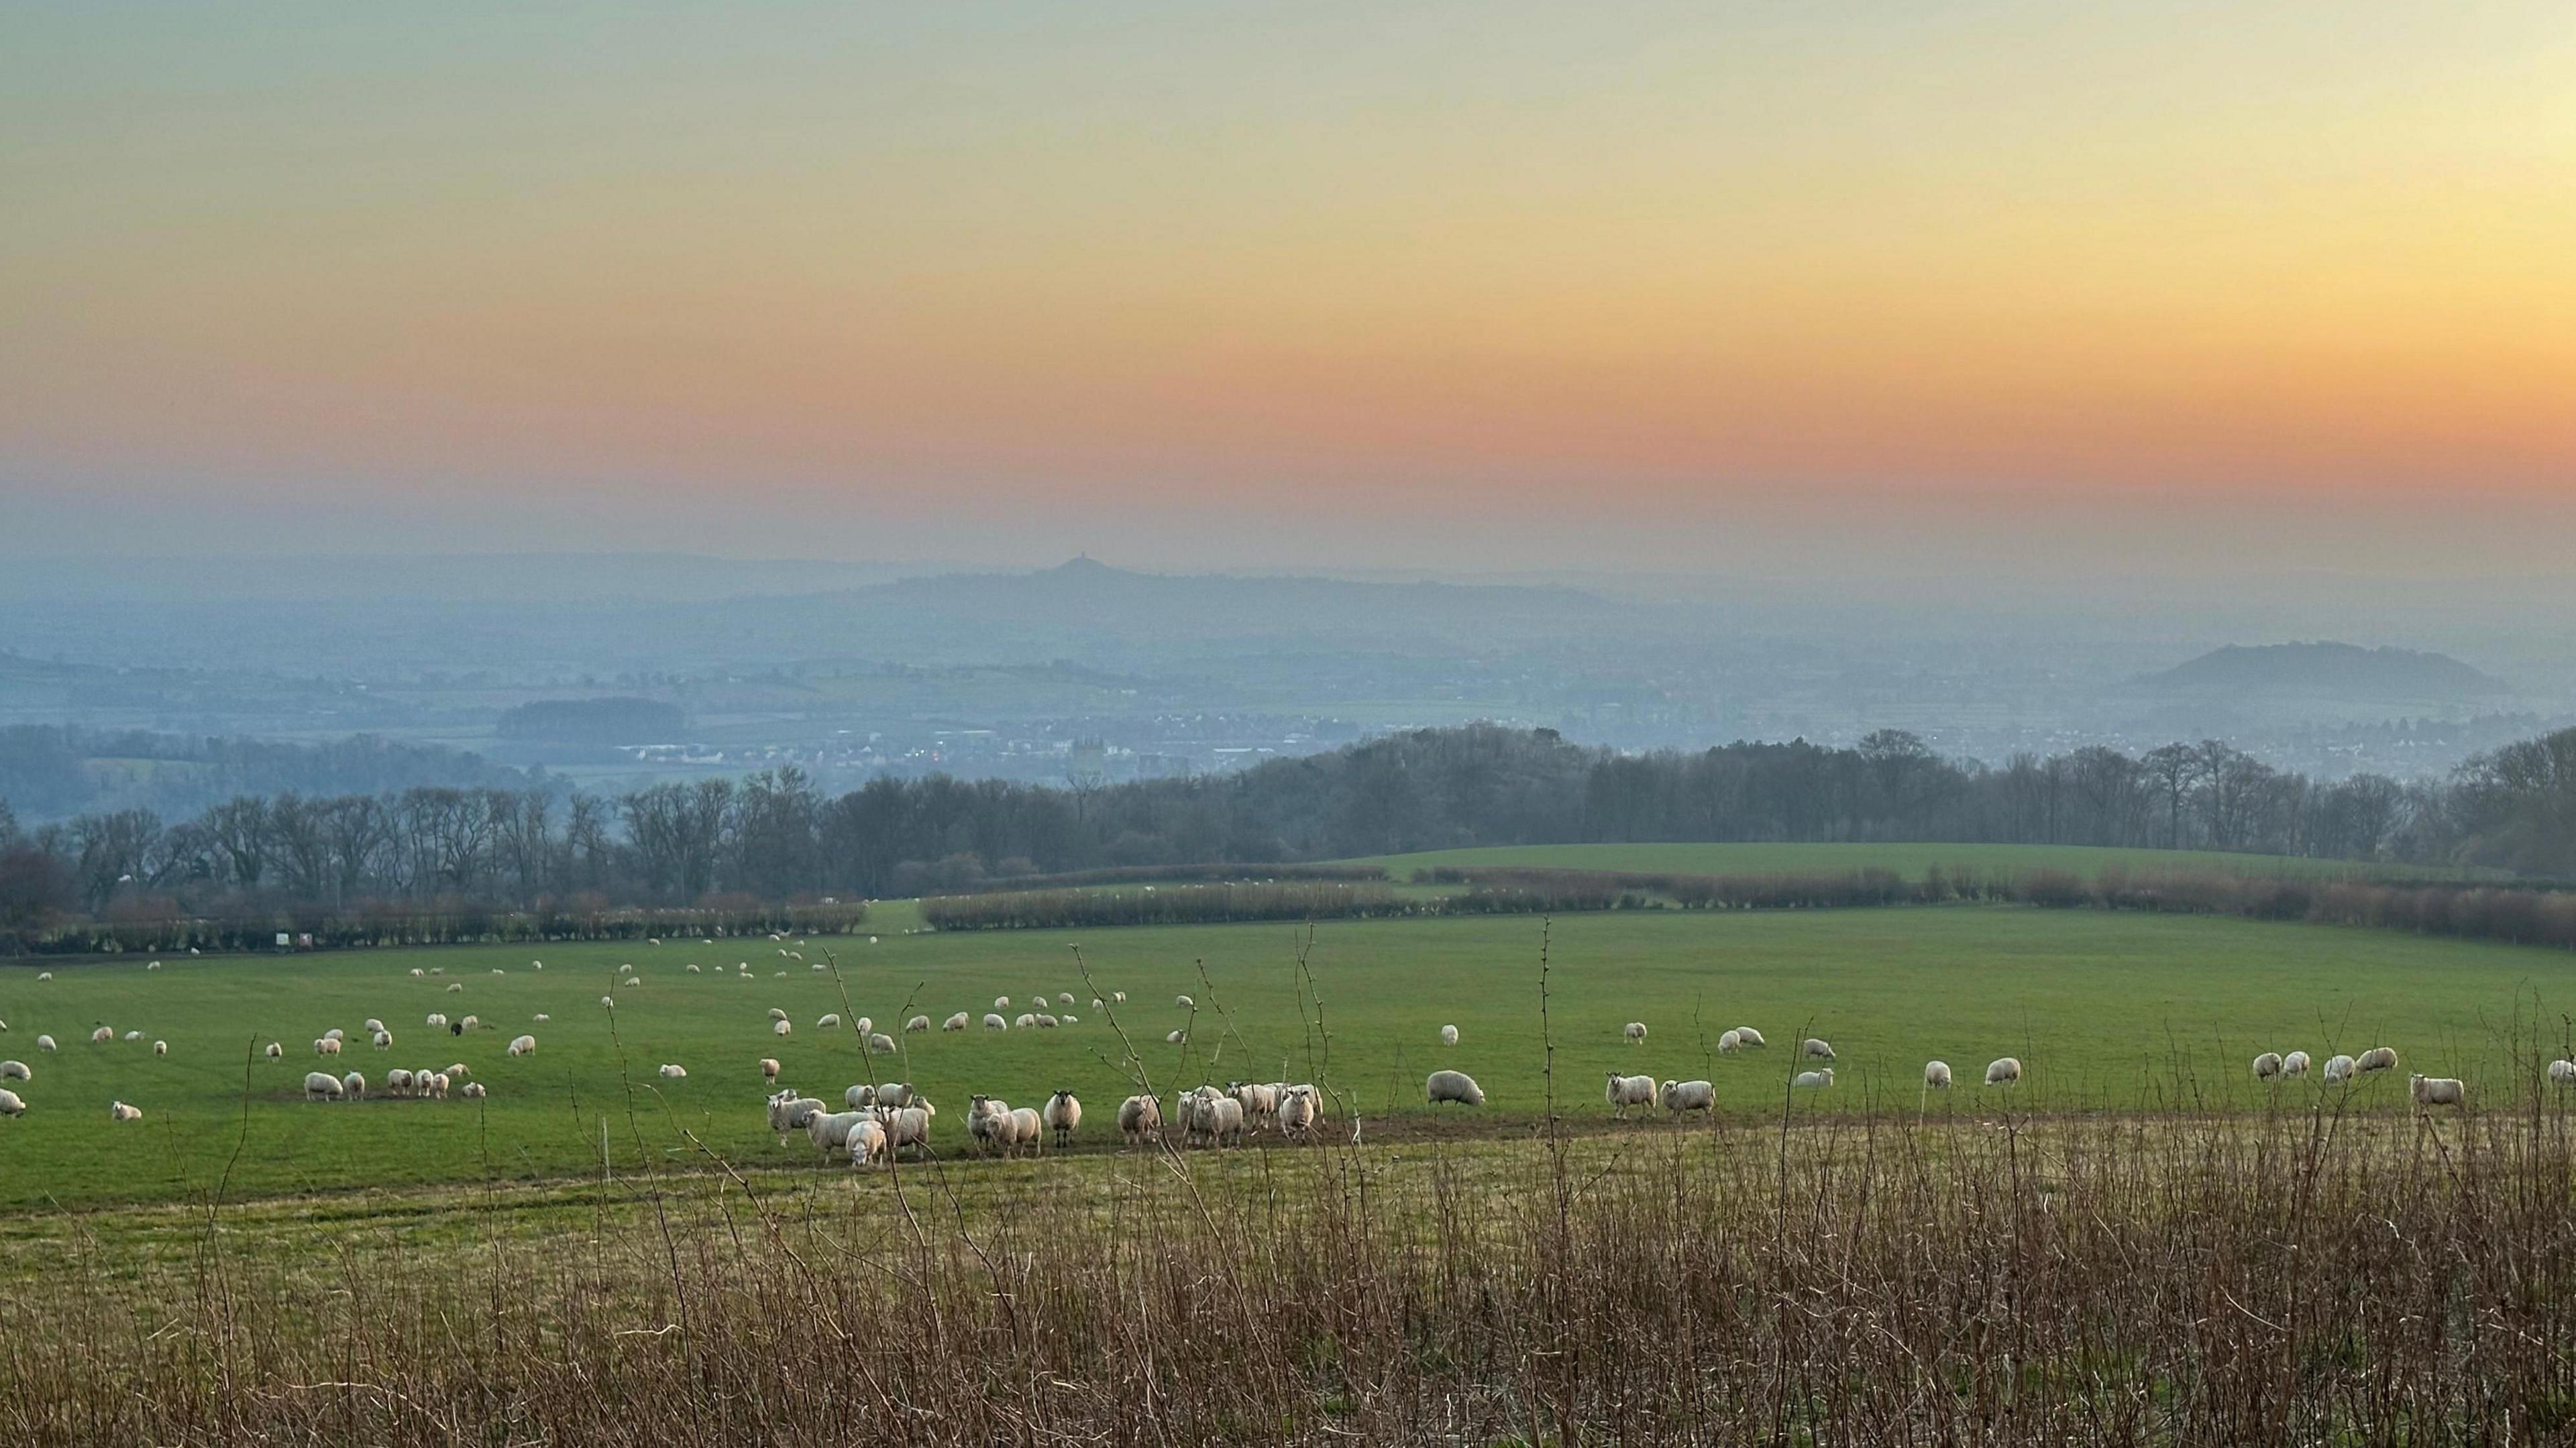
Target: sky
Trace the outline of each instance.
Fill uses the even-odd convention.
[[[686,549],[729,554],[1044,564],[1078,551],[1144,567],[1632,569],[2076,583],[2102,574],[2559,577],[2576,519],[2576,11],[2563,3],[1819,4],[10,5],[0,9],[0,555]]]

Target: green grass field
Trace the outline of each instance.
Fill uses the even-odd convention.
[[[2464,873],[2413,866],[2363,865],[2348,861],[2240,853],[2067,846],[1918,843],[1845,844],[1829,843],[1654,843],[1645,844],[1570,844],[1473,848],[1366,857],[1342,863],[1380,866],[1401,881],[1417,869],[1531,867],[1711,875],[1752,875],[1887,869],[1917,880],[1933,867],[1999,872],[2051,868],[2091,876],[2104,869],[2209,871],[2232,874],[2313,877],[2456,878]]]
[[[910,1060],[865,1066],[853,1036],[816,1030],[817,1017],[845,1009],[832,981],[760,943],[554,946],[537,972],[527,951],[469,948],[106,964],[0,967],[0,1053],[32,1064],[28,1116],[0,1123],[0,1205],[166,1199],[203,1189],[223,1172],[250,1109],[230,1188],[234,1195],[597,1172],[603,1144],[620,1169],[688,1154],[680,1129],[745,1163],[799,1161],[762,1128],[760,1057],[780,1057],[788,1084],[835,1102],[852,1081],[911,1078],[940,1105],[939,1145],[960,1146],[967,1095],[980,1090],[1027,1105],[1063,1086],[1088,1103],[1087,1139],[1103,1143],[1128,1077],[1064,933],[996,932],[837,940],[855,1010],[893,1031],[907,1013],[986,1012],[996,995],[1074,992],[1080,1024],[1059,1029],[899,1036]],[[2515,1089],[2507,1039],[2515,1021],[2557,1043],[2561,1010],[2576,1010],[2576,959],[2562,952],[2301,925],[1993,906],[1772,913],[1645,911],[1562,917],[1553,924],[1551,1017],[1560,1090],[1578,1119],[1600,1118],[1604,1068],[1715,1080],[1730,1116],[1775,1116],[1799,1036],[1822,1034],[1839,1050],[1837,1088],[1797,1098],[1796,1111],[1915,1106],[1924,1059],[1949,1059],[1964,1085],[1935,1109],[1991,1111],[1998,1099],[1970,1085],[1990,1057],[2020,1055],[2031,1073],[2015,1103],[2037,1109],[2256,1105],[2272,1097],[2245,1076],[2255,1051],[2397,1046],[2407,1067],[2463,1076],[2493,1099]],[[1316,928],[1311,962],[1331,1036],[1329,1065],[1301,1033],[1293,928],[1268,925],[1095,930],[1080,940],[1099,990],[1130,993],[1118,1017],[1160,1089],[1230,1078],[1326,1079],[1372,1115],[1394,1109],[1425,1130],[1420,1081],[1435,1066],[1469,1070],[1487,1090],[1492,1131],[1524,1131],[1544,1103],[1536,918],[1331,922]],[[468,1063],[490,1099],[306,1104],[299,1083],[317,1065],[366,1073]],[[1719,1059],[1716,1035],[1739,1023],[1761,1027],[1772,1048]],[[422,1024],[428,1012],[478,1015],[495,1027],[457,1039]],[[309,1042],[334,1025],[356,1038],[337,1063],[317,1062]],[[1191,1042],[1166,1045],[1184,990],[1200,1004]],[[622,960],[637,964],[643,984],[616,990],[615,1016],[599,1004]],[[396,1049],[377,1053],[356,1033],[370,1015],[394,1029]],[[506,1059],[505,1042],[525,1030],[541,1042],[533,1058]],[[111,1124],[111,1098],[143,1107],[141,1124]],[[2366,1099],[2393,1106],[2404,1082],[2378,1080]],[[96,1022],[144,1040],[91,1045]],[[769,1035],[769,1007],[790,1012],[793,1037]],[[1643,1048],[1620,1042],[1628,1019],[1649,1023]],[[659,1081],[661,1062],[686,1065],[688,1080]],[[1451,1110],[1440,1130],[1485,1131]],[[1441,1023],[1460,1026],[1461,1046],[1437,1044]],[[288,1048],[282,1062],[255,1056],[273,1038]]]

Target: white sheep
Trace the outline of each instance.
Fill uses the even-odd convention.
[[[1118,1125],[1124,1143],[1131,1146],[1141,1144],[1147,1137],[1160,1134],[1162,1114],[1158,1099],[1150,1095],[1131,1095],[1121,1102],[1117,1115]]]
[[[39,983],[49,982],[53,980],[55,975],[50,971],[40,971],[36,978]]]
[[[343,1076],[342,1083],[349,1099],[354,1100],[364,1099],[367,1084],[363,1075],[353,1071]]]
[[[118,1122],[132,1122],[142,1120],[143,1112],[138,1108],[122,1101],[118,1100],[111,1103],[111,1120]]]
[[[57,1051],[58,1047],[53,1037],[48,1034],[40,1034],[37,1038],[37,1047],[41,1053],[52,1053]]]
[[[141,1034],[139,1030],[129,1029],[124,1034],[122,1039],[128,1043],[141,1041]]]
[[[152,1044],[152,1054],[157,1057],[166,1057],[169,1052],[168,1042],[156,1039]]]
[[[2348,1081],[2355,1074],[2356,1060],[2352,1055],[2338,1054],[2329,1058],[2323,1069],[2323,1080],[2329,1084]]]
[[[381,1032],[387,1028],[379,1018],[369,1018],[363,1022],[362,1029],[369,1033]]]
[[[893,1037],[883,1033],[876,1033],[868,1036],[868,1048],[872,1053],[887,1054],[894,1053],[899,1047]]]
[[[1183,1044],[1187,1038],[1187,1032],[1177,1028],[1167,1032],[1166,1039],[1167,1044]]]
[[[1060,1148],[1070,1145],[1072,1138],[1080,1123],[1082,1110],[1079,1100],[1069,1091],[1059,1089],[1049,1097],[1041,1115],[1044,1126],[1051,1135],[1055,1145]]]
[[[1186,994],[1180,994],[1175,997],[1176,1009],[1191,1010],[1195,1008],[1195,1003],[1192,997]]]
[[[513,1058],[533,1054],[537,1047],[534,1036],[524,1034],[513,1039],[506,1048],[506,1055]]]
[[[602,995],[599,999],[599,1003],[603,1008],[613,1010],[615,1003],[612,996],[608,995]]]
[[[876,1118],[883,1126],[886,1134],[885,1149],[888,1155],[909,1146],[921,1154],[927,1154],[929,1121],[936,1111],[927,1102],[921,1105],[904,1108],[877,1107]]]
[[[31,1069],[21,1060],[0,1060],[0,1080],[32,1081]]]
[[[1076,997],[1072,992],[1066,991],[1058,993],[1057,999],[1059,1004],[1068,1007],[1076,1003]]]
[[[987,1031],[1000,1031],[1009,1029],[1009,1023],[1001,1014],[988,1012],[983,1018],[982,1025]]]
[[[1283,1135],[1300,1136],[1313,1127],[1319,1114],[1318,1089],[1311,1085],[1290,1085],[1282,1095],[1278,1116],[1278,1124]]]
[[[325,1037],[316,1039],[313,1043],[316,1056],[336,1056],[342,1053],[342,1042],[336,1038]]]
[[[16,1092],[0,1088],[0,1116],[14,1118],[22,1116],[27,1112],[27,1104]]]
[[[1623,1027],[1623,1035],[1626,1042],[1631,1045],[1642,1045],[1648,1037],[1648,1027],[1641,1021],[1630,1021]]]
[[[2252,1064],[2252,1072],[2257,1080],[2266,1081],[2276,1079],[2282,1074],[2283,1058],[2279,1053],[2265,1052],[2254,1057]]]
[[[1717,1047],[1719,1054],[1732,1054],[1742,1050],[1742,1044],[1740,1032],[1732,1028],[1721,1033],[1718,1040]]]
[[[1985,1072],[1985,1084],[1990,1087],[2018,1083],[2023,1077],[2023,1065],[2017,1058],[2003,1057],[1990,1063]]]
[[[876,1104],[892,1107],[903,1107],[919,1104],[921,1099],[910,1082],[888,1082],[877,1085],[874,1089]]]
[[[1836,1059],[1833,1047],[1822,1038],[1809,1038],[1801,1042],[1800,1053],[1803,1058],[1831,1061]]]
[[[772,1023],[782,1022],[789,1019],[787,1013],[781,1008],[772,1007],[768,1010],[767,1017]]]
[[[412,1072],[403,1068],[394,1068],[387,1073],[385,1083],[388,1094],[399,1098],[409,1095],[413,1079]]]
[[[1034,1013],[1022,1012],[1015,1016],[1013,1022],[1014,1027],[1020,1029],[1035,1029],[1036,1019]]]
[[[1656,1083],[1651,1075],[1625,1075],[1613,1070],[1606,1072],[1605,1100],[1614,1110],[1614,1115],[1622,1118],[1630,1107],[1650,1106],[1655,1099]]]
[[[2457,1078],[2430,1078],[2417,1074],[2410,1077],[2410,1092],[2415,1103],[2420,1106],[2446,1105],[2457,1106],[2465,1103],[2465,1084]]]
[[[1064,1025],[1074,1025],[1079,1023],[1080,1018],[1074,1014],[1067,1013],[1062,1016],[1061,1020]]]
[[[2563,1086],[2576,1085],[2576,1060],[2562,1058],[2550,1061],[2547,1067],[2547,1077],[2553,1083]]]
[[[979,1150],[1005,1150],[1012,1144],[1015,1134],[1010,1122],[1010,1108],[1002,1099],[979,1094],[971,1097],[967,1126],[970,1141]]]
[[[789,1131],[805,1129],[816,1114],[826,1111],[825,1103],[815,1098],[801,1097],[792,1090],[784,1090],[767,1098],[768,1119],[772,1131],[783,1137]]]
[[[470,1014],[465,1016],[457,1023],[465,1033],[480,1030],[481,1024],[478,1016]],[[548,1018],[540,1014],[536,1019],[542,1021]]]
[[[1767,1043],[1760,1031],[1750,1026],[1741,1026],[1735,1029],[1741,1046],[1750,1049],[1767,1049]]]
[[[337,1077],[325,1072],[316,1071],[308,1073],[304,1080],[304,1092],[308,1100],[326,1100],[337,1099],[345,1095],[345,1089]]]
[[[1058,1017],[1051,1013],[1042,1012],[1034,1014],[1034,1025],[1040,1029],[1053,1029],[1058,1027],[1060,1023]]]
[[[1832,1085],[1834,1073],[1831,1067],[1798,1073],[1793,1080],[1793,1086],[1802,1089],[1819,1089],[1828,1088]]]
[[[856,1033],[863,1036],[874,1034],[874,1024],[871,1017],[860,1016],[855,1019],[853,1025]]]
[[[970,1024],[971,1018],[969,1012],[961,1011],[950,1015],[942,1024],[941,1029],[947,1032],[960,1032],[966,1030]]]
[[[1277,1083],[1238,1082],[1229,1083],[1226,1094],[1241,1105],[1251,1126],[1257,1130],[1275,1118],[1285,1086]]]
[[[1660,1102],[1667,1111],[1676,1114],[1686,1111],[1714,1111],[1714,1084],[1706,1080],[1664,1081],[1659,1089]]]
[[[445,1073],[434,1073],[427,1078],[426,1094],[433,1099],[445,1099],[448,1094],[451,1082],[450,1076]]]
[[[885,1124],[871,1115],[853,1124],[846,1135],[845,1144],[853,1168],[884,1161],[887,1154],[888,1133]]]
[[[409,974],[411,978],[419,979],[425,977],[425,971],[421,968],[415,967],[410,969]]]
[[[1045,1130],[1041,1113],[1035,1109],[1022,1107],[1011,1110],[1008,1120],[1011,1154],[1017,1155],[1020,1148],[1026,1148],[1031,1155],[1042,1154],[1045,1143]]]
[[[2370,1048],[2361,1054],[2356,1063],[2356,1074],[2367,1074],[2395,1069],[2398,1061],[2396,1052],[2391,1048],[2383,1047]]]
[[[1005,1011],[1011,1007],[1011,999],[1006,995],[1001,995],[994,998],[993,1007],[994,1011]]]
[[[113,1028],[105,1025],[100,1025],[94,1029],[90,1037],[92,1044],[103,1044],[112,1042],[116,1036]]]
[[[482,1082],[469,1082],[461,1088],[461,1096],[467,1099],[483,1099],[487,1093],[487,1087]]]
[[[694,962],[690,962],[685,965],[685,970],[687,973],[698,974],[702,973],[700,965]]]
[[[462,1062],[452,1064],[442,1073],[456,1080],[463,1080],[469,1078],[471,1074],[470,1069]]]
[[[1459,1042],[1459,1035],[1458,1028],[1453,1024],[1445,1024],[1440,1027],[1439,1034],[1441,1043],[1445,1046],[1456,1046]]]
[[[782,1068],[780,1061],[775,1058],[761,1058],[759,1066],[765,1081],[774,1084],[779,1078]]]
[[[673,1080],[686,1078],[688,1074],[684,1066],[674,1063],[667,1063],[659,1066],[659,1075],[664,1079]]]
[[[1113,991],[1111,998],[1114,1003],[1126,1003],[1128,999],[1127,993],[1122,990],[1118,991]]]
[[[371,1043],[374,1049],[381,1050],[389,1050],[393,1042],[393,1037],[389,1032],[377,1030],[371,1038]]]
[[[1937,1060],[1928,1061],[1924,1069],[1924,1085],[1926,1089],[1949,1089],[1953,1083],[1952,1069],[1945,1061]]]
[[[836,1013],[828,1013],[817,1019],[816,1029],[825,1031],[837,1029],[841,1023],[841,1017]]]
[[[445,989],[446,993],[461,993],[465,986],[460,982],[454,982],[446,985]]]
[[[1426,1097],[1429,1104],[1453,1103],[1473,1107],[1481,1107],[1485,1102],[1484,1094],[1476,1082],[1466,1073],[1450,1070],[1432,1072],[1426,1081]]]
[[[905,1022],[904,1030],[908,1033],[924,1033],[929,1031],[931,1027],[930,1018],[925,1014],[919,1014],[912,1017]]]
[[[862,1109],[874,1106],[876,1102],[876,1087],[868,1084],[855,1084],[845,1089],[845,1104],[852,1109]]]
[[[785,1020],[773,1021],[771,1029],[774,1037],[785,1038],[792,1034],[792,1024]]]
[[[860,1122],[868,1118],[869,1113],[853,1110],[835,1113],[819,1111],[807,1118],[806,1127],[809,1140],[818,1151],[827,1155],[833,1150],[846,1148],[850,1131]]]
[[[2283,1056],[2282,1073],[2285,1077],[2294,1078],[2305,1077],[2312,1064],[2310,1054],[2302,1050],[2294,1050]]]
[[[425,1025],[434,1029],[445,1029],[449,1023],[448,1018],[444,1013],[432,1012],[425,1017]]]

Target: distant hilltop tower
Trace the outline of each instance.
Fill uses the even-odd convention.
[[[1072,744],[1067,769],[1067,781],[1076,789],[1098,789],[1107,783],[1107,751],[1105,741],[1098,739],[1078,739]]]

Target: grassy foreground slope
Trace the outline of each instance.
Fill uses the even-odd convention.
[[[2341,860],[2212,851],[2004,844],[1889,843],[1626,843],[1481,847],[1365,857],[1343,863],[1379,866],[1400,881],[1416,870],[1440,868],[1542,868],[1714,875],[1758,875],[1886,869],[1915,880],[1934,867],[2002,872],[2057,868],[2089,877],[2109,867],[2139,871],[2182,870],[2244,875],[2288,875],[2300,877],[2454,878],[2460,873],[2415,866],[2367,865]]]
[[[782,1058],[788,1084],[833,1100],[854,1080],[911,1078],[939,1102],[938,1146],[961,1147],[966,1096],[979,1090],[1030,1106],[1059,1086],[1088,1102],[1087,1142],[1113,1140],[1112,1106],[1129,1087],[1122,1050],[1061,932],[1024,931],[839,940],[851,1007],[892,1031],[906,1014],[985,1013],[997,995],[1073,992],[1080,1023],[1059,1029],[899,1036],[908,1060],[866,1062],[853,1035],[816,1030],[820,1015],[847,1010],[833,981],[761,943],[555,946],[543,954],[473,948],[70,966],[0,968],[0,1053],[33,1064],[26,1117],[0,1122],[0,1205],[153,1200],[200,1190],[230,1168],[234,1194],[597,1172],[605,1153],[620,1170],[693,1153],[682,1132],[747,1163],[792,1160],[762,1128],[759,1057]],[[2398,1048],[2409,1066],[2506,1092],[2512,1026],[2576,1010],[2576,958],[2562,952],[2318,927],[2080,911],[1953,907],[1822,912],[1616,912],[1554,921],[1549,1000],[1560,1092],[1578,1118],[1598,1118],[1604,1069],[1713,1079],[1729,1114],[1776,1116],[1801,1034],[1829,1037],[1840,1054],[1836,1089],[1797,1098],[1798,1112],[1914,1104],[1923,1061],[1941,1056],[1968,1082],[1995,1055],[2027,1060],[2026,1108],[2253,1106],[2273,1098],[2245,1075],[2256,1050]],[[1260,925],[1091,931],[1080,940],[1098,990],[1130,993],[1118,1016],[1159,1089],[1235,1077],[1325,1079],[1401,1129],[1428,1129],[1419,1083],[1436,1066],[1471,1071],[1491,1096],[1484,1113],[1446,1112],[1438,1130],[1522,1132],[1545,1100],[1535,917],[1328,922],[1314,931],[1312,976],[1331,1035],[1329,1062],[1302,1029],[1293,927]],[[391,1053],[354,1043],[336,1070],[469,1064],[491,1099],[309,1104],[297,1098],[317,1034],[373,1016],[396,1032]],[[1761,1027],[1771,1050],[1718,1058],[1717,1033],[1739,1023]],[[497,1027],[457,1039],[422,1025],[427,1012],[475,1013]],[[1996,1098],[1966,1087],[1934,1109],[1994,1110]],[[1192,1020],[1173,998],[1186,991],[1199,1005],[1188,1044],[1166,1044],[1165,1033]],[[89,1044],[94,1023],[143,1032],[141,1043]],[[506,1059],[505,1042],[525,1030],[541,1042],[533,1058]],[[110,1124],[111,1098],[142,1106],[141,1124]],[[2393,1105],[2403,1080],[2377,1080],[2366,1099]],[[789,1012],[795,1035],[771,1037],[770,1007]],[[1643,1048],[1620,1042],[1629,1019],[1651,1027]],[[620,961],[637,965],[642,985],[615,986]],[[286,1043],[283,1062],[255,1055],[270,1038]],[[1442,1023],[1459,1025],[1461,1045],[1437,1044]],[[686,1080],[658,1080],[663,1062],[685,1065]]]

